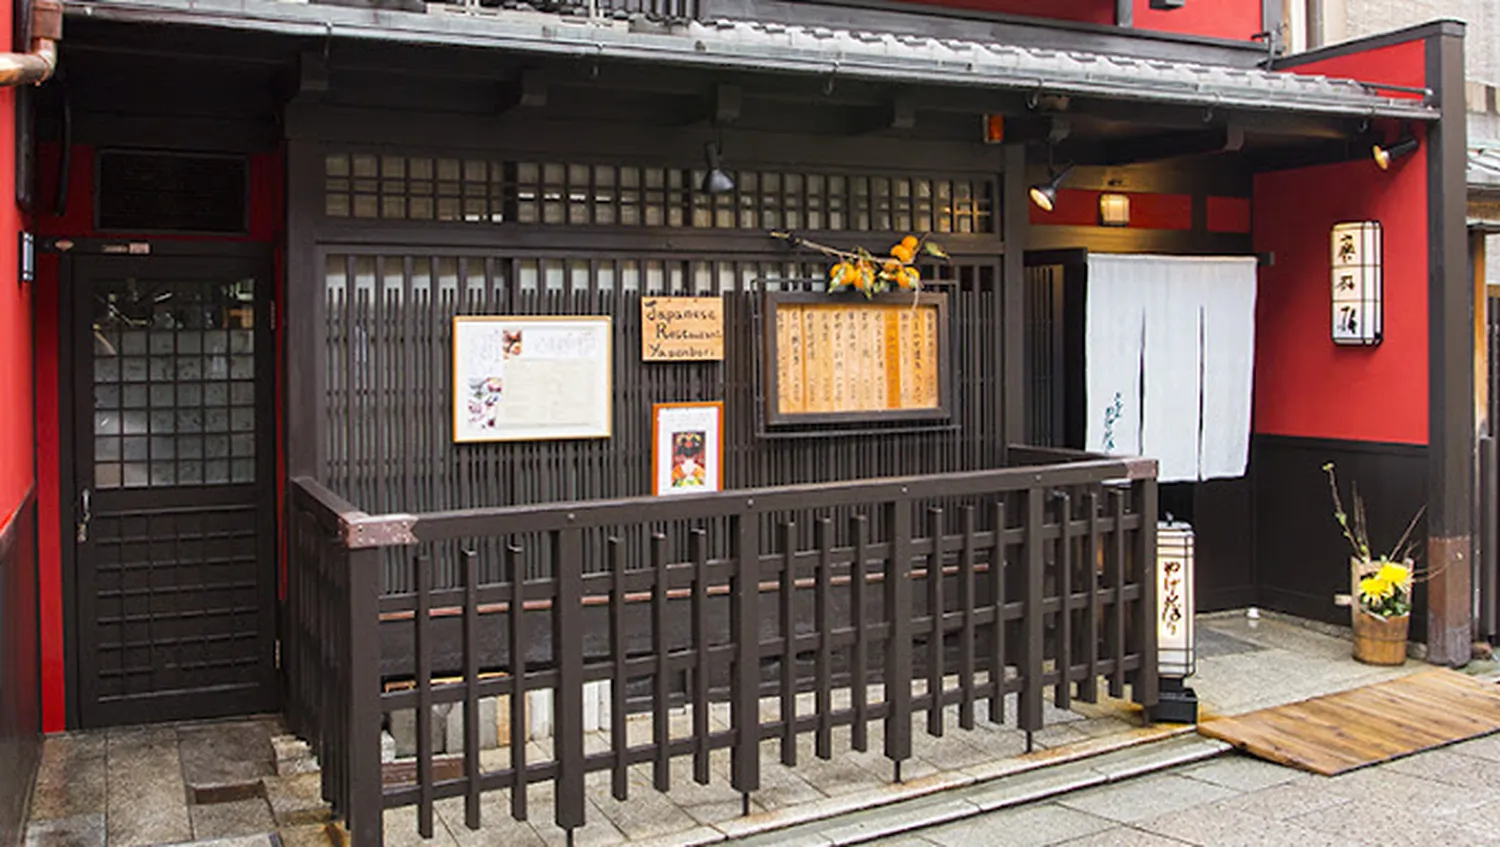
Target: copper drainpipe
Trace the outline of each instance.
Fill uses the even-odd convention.
[[[62,5],[60,0],[33,0],[32,10],[30,51],[26,53],[0,53],[0,86],[15,86],[41,83],[50,77],[56,68],[58,55],[57,44],[62,35]]]

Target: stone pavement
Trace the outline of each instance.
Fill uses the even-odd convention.
[[[1429,666],[1413,658],[1401,667],[1372,666],[1353,661],[1350,629],[1317,624],[1262,611],[1257,619],[1242,611],[1203,614],[1197,617],[1198,670],[1189,683],[1200,695],[1200,718],[1235,715],[1347,690],[1411,674]]]
[[[687,846],[761,834],[771,837],[786,828],[991,782],[1020,782],[1011,775],[1182,733],[1183,727],[1142,728],[1138,710],[1119,700],[1094,705],[1076,703],[1073,712],[1047,708],[1046,728],[1034,738],[1038,753],[1025,757],[1025,735],[1015,729],[1013,701],[1003,724],[981,721],[974,731],[959,730],[953,714],[944,738],[927,736],[924,715],[914,716],[914,758],[904,765],[904,784],[892,784],[890,763],[881,753],[881,726],[871,725],[869,753],[850,752],[847,728],[836,731],[832,762],[813,757],[811,736],[802,737],[797,767],[781,766],[776,741],[762,747],[763,789],[752,796],[752,815],[741,817],[739,797],[729,786],[727,750],[713,754],[711,785],[694,784],[689,760],[674,760],[670,794],[654,791],[648,766],[633,767],[630,799],[622,804],[611,799],[607,772],[589,775],[588,824],[576,832],[578,845],[652,842]],[[318,797],[318,777],[291,748],[275,718],[129,728],[54,736],[47,738],[26,847],[126,847],[233,839],[222,847],[272,847],[272,833],[286,847],[326,846],[326,808]],[[1267,615],[1254,619],[1241,612],[1199,617],[1200,661],[1194,680],[1206,715],[1227,715],[1347,689],[1424,668],[1414,660],[1403,668],[1372,668],[1351,661],[1349,640]],[[466,829],[461,799],[438,803],[435,838],[426,842],[417,835],[414,808],[386,812],[387,844],[453,847],[562,844],[565,834],[551,823],[551,784],[540,784],[529,795],[532,821],[511,821],[507,792],[485,794],[481,831]],[[531,741],[528,759],[550,759],[549,741]],[[481,753],[487,770],[504,766],[504,749]],[[686,735],[691,727],[684,713],[673,720],[673,737]],[[631,719],[629,731],[649,733],[650,721]],[[589,737],[588,750],[602,749],[608,735]]]
[[[49,736],[44,743],[25,844],[29,847],[139,847],[146,845],[232,840],[226,844],[266,845],[272,832],[280,832],[286,847],[329,843],[322,833],[330,812],[321,799],[320,779],[298,743],[288,744],[277,718],[265,717],[225,721],[132,727]]]
[[[1500,843],[1500,735],[1492,735],[1330,778],[1303,773],[1235,753],[1106,786],[1064,794],[1047,801],[1013,807],[935,827],[919,829],[870,843],[887,847],[1068,845],[1072,847],[1156,847],[1162,845],[1353,847],[1360,845],[1492,845]]]

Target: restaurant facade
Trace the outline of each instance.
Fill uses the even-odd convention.
[[[1196,542],[1196,610],[1261,607],[1312,619],[1347,621],[1348,551],[1332,518],[1325,464],[1367,496],[1374,541],[1390,545],[1419,507],[1424,568],[1412,632],[1437,664],[1467,662],[1488,567],[1479,531],[1475,373],[1486,303],[1471,277],[1465,211],[1463,25],[1446,21],[1292,56],[1279,49],[1276,0],[788,3],[777,0],[614,0],[585,4],[88,0],[68,3],[57,74],[40,86],[4,89],[15,168],[1,160],[0,263],[18,277],[0,297],[3,384],[0,746],[24,766],[0,776],[0,845],[16,841],[43,732],[277,711],[323,755],[326,794],[367,844],[375,808],[432,803],[431,782],[380,792],[378,737],[397,712],[512,693],[554,691],[556,762],[514,766],[483,789],[557,779],[557,821],[582,826],[582,771],[732,747],[737,789],[756,790],[755,745],[765,732],[813,732],[1018,692],[1025,728],[1039,728],[1043,685],[1063,704],[1108,693],[1158,705],[1156,520],[1190,522]],[[590,758],[580,747],[583,685],[608,682],[615,713],[726,698],[745,717],[758,697],[886,680],[886,700],[702,740]],[[1361,237],[1359,296],[1339,293],[1339,235]],[[866,298],[891,258],[922,281]],[[1180,281],[1154,295],[1120,293],[1166,274]],[[850,290],[830,293],[830,268],[848,261]],[[1193,284],[1222,272],[1239,300]],[[911,739],[886,733],[897,774]],[[929,677],[924,694],[892,680]],[[1137,314],[1140,340],[1116,330]]]

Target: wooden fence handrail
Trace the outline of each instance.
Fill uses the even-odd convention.
[[[409,515],[367,515],[316,481],[302,476],[294,480],[325,509],[339,514],[345,524],[356,523],[375,528],[395,526],[399,531],[373,532],[350,546],[385,546],[466,537],[505,535],[620,524],[712,518],[733,514],[774,512],[783,510],[848,506],[852,500],[871,504],[978,495],[1035,488],[1155,478],[1155,460],[1092,458],[1087,460],[973,471],[734,490],[663,498],[643,497],[448,510]]]

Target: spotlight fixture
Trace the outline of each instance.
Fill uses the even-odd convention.
[[[1418,142],[1415,138],[1408,136],[1387,147],[1379,144],[1373,145],[1372,152],[1375,163],[1382,170],[1388,170],[1393,161],[1413,152],[1418,148]]]
[[[720,166],[720,154],[718,142],[711,142],[706,145],[705,150],[708,170],[703,179],[701,186],[701,192],[709,194],[722,194],[731,192],[735,190],[735,184],[733,180]]]
[[[1045,212],[1052,212],[1056,206],[1058,189],[1068,176],[1074,167],[1070,165],[1051,177],[1049,181],[1031,186],[1029,190],[1029,195],[1032,202]]]

